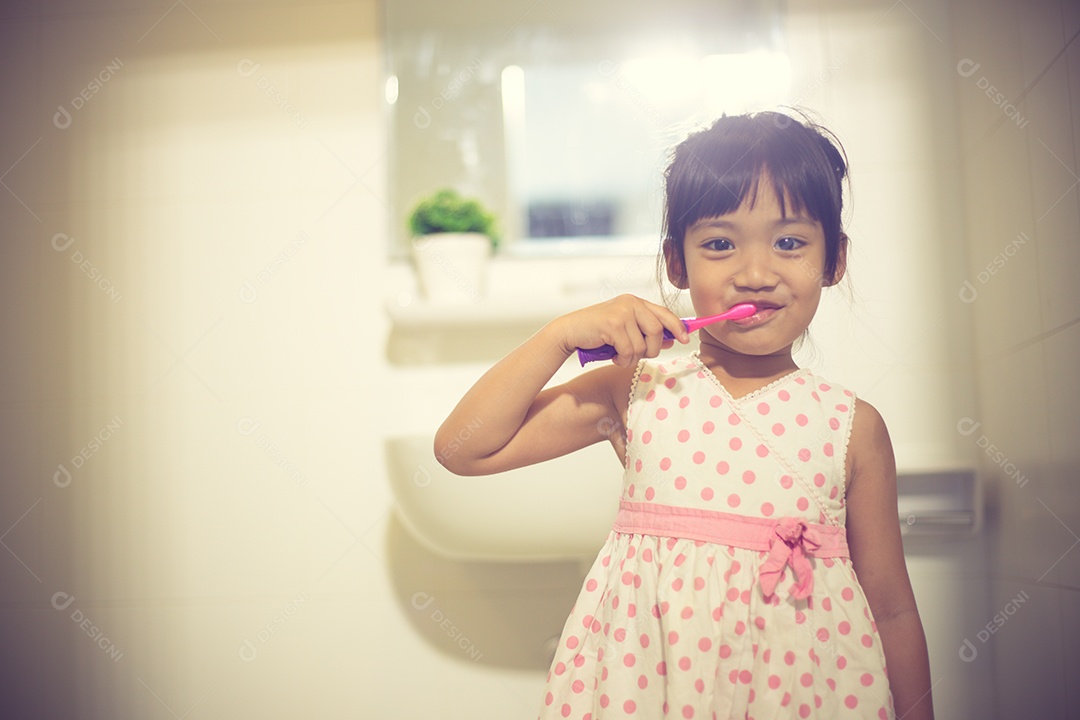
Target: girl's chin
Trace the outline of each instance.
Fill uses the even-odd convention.
[[[790,357],[792,353],[793,343],[778,347],[774,345],[757,345],[745,343],[727,343],[711,337],[711,341],[703,339],[700,346],[702,351],[709,349],[728,354],[753,357],[780,356]]]

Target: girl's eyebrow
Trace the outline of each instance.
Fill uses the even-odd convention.
[[[714,217],[701,219],[688,228],[688,232],[706,228],[727,229],[734,229],[738,227],[738,224],[721,218]],[[801,216],[792,216],[783,218],[775,223],[775,227],[785,227],[793,225],[804,225],[813,226],[817,223],[812,217],[799,215]]]

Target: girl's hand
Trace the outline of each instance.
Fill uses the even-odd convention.
[[[563,338],[564,349],[570,355],[578,348],[591,348],[609,344],[615,347],[618,354],[611,361],[617,365],[626,368],[634,366],[644,357],[657,357],[661,349],[670,347],[673,343],[663,337],[664,328],[668,329],[680,343],[688,343],[690,338],[680,318],[666,308],[629,294],[624,294],[605,302],[590,306],[557,318],[553,323],[558,325]]]

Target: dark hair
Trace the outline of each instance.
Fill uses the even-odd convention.
[[[687,229],[701,219],[720,216],[733,211],[745,200],[754,201],[759,180],[767,173],[785,216],[789,202],[795,212],[804,213],[821,223],[826,243],[826,256],[822,277],[828,283],[833,282],[841,246],[847,239],[841,224],[843,180],[847,173],[846,157],[838,140],[828,131],[803,116],[803,123],[783,113],[763,112],[754,114],[720,117],[710,127],[693,133],[677,146],[665,174],[666,183],[662,262],[665,254],[678,259],[685,283],[685,259],[683,243]]]

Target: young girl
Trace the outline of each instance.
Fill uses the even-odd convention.
[[[836,284],[845,272],[847,240],[841,226],[843,155],[821,129],[782,114],[762,113],[721,119],[678,145],[666,174],[666,205],[662,260],[673,285],[688,290],[697,316],[717,314],[739,303],[754,303],[756,314],[699,330],[699,351],[657,363],[665,327],[684,345],[690,339],[679,318],[667,308],[627,295],[556,318],[487,372],[458,404],[436,435],[436,454],[452,472],[464,475],[495,473],[556,457],[606,439],[626,468],[617,521],[586,580],[564,630],[550,670],[540,718],[757,718],[933,718],[926,642],[905,565],[898,522],[895,465],[886,426],[875,409],[842,387],[797,367],[791,352],[816,313],[823,287]],[[575,348],[606,345],[618,350],[612,363],[545,390],[545,385]],[[472,436],[451,455],[438,451],[468,425]]]

